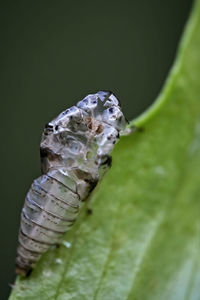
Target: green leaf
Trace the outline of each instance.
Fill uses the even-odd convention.
[[[93,196],[92,203],[93,214],[88,216],[84,208],[73,229],[65,238],[67,242],[58,249],[51,249],[42,258],[29,278],[18,278],[9,300],[22,299],[38,299],[42,300],[51,299],[63,300],[74,299],[121,299],[200,299],[200,220],[199,216],[200,208],[200,184],[199,180],[200,170],[200,1],[197,1],[179,49],[178,57],[167,82],[160,96],[153,106],[133,123],[144,128],[143,132],[136,132],[129,136],[122,138],[113,153],[113,166]]]

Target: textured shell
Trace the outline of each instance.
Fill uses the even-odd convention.
[[[70,230],[77,217],[82,201],[86,200],[93,189],[111,165],[111,158],[109,154],[112,150],[120,135],[124,132],[127,123],[121,110],[119,102],[112,92],[101,91],[97,93],[89,95],[72,107],[63,112],[56,118],[46,125],[42,137],[40,146],[41,158],[41,168],[43,175],[36,179],[31,186],[26,196],[24,206],[22,210],[19,234],[19,245],[17,250],[16,267],[16,272],[25,275],[32,269],[40,257],[50,246],[60,243],[64,233]]]

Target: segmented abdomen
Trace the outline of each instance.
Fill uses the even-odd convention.
[[[63,174],[62,170],[54,170],[34,180],[34,181],[25,199],[25,203],[22,211],[19,238],[19,246],[17,252],[17,264],[20,270],[27,272],[30,268],[51,245],[54,245],[59,243],[64,233],[68,231],[75,221],[78,214],[81,203],[81,196],[86,197],[86,194],[89,193],[89,183],[85,182],[76,177],[76,181],[68,176]],[[79,188],[82,195],[79,195]],[[75,176],[75,172],[73,172],[74,178]],[[79,187],[80,184],[81,189]]]

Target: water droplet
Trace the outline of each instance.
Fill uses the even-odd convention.
[[[53,274],[51,273],[53,272],[45,270],[42,272],[43,276],[48,277],[49,277]]]
[[[54,261],[58,264],[62,264],[62,260],[59,258],[58,258]]]
[[[71,243],[67,242],[68,241],[63,241],[62,243],[66,248],[70,248],[71,247]]]

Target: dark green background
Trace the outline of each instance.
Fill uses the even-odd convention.
[[[159,92],[164,80],[173,61],[178,41],[190,10],[191,0],[172,0],[164,1],[156,0],[146,1],[142,0],[132,1],[108,1],[8,1],[0,4],[1,40],[0,58],[1,68],[0,92],[1,96],[1,208],[1,279],[1,299],[6,299],[9,289],[8,284],[14,281],[14,264],[20,213],[25,194],[34,178],[38,176],[40,171],[39,160],[39,143],[43,126],[60,112],[75,103],[87,94],[95,92],[101,89],[108,89],[114,91],[121,101],[125,113],[128,119],[135,117],[151,104]]]

